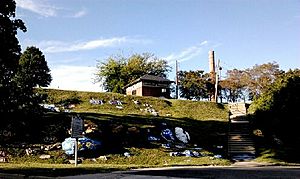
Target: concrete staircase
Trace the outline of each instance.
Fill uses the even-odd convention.
[[[245,103],[230,103],[229,106],[230,113],[229,117],[229,121],[228,142],[228,157],[235,161],[247,161],[251,160],[255,158],[255,150],[254,143],[251,137],[251,130],[250,122],[247,120],[246,115],[247,111]]]

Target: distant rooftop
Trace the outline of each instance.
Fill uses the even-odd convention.
[[[124,86],[124,88],[128,88],[127,87],[132,85],[140,81],[145,80],[151,81],[164,82],[171,83],[174,81],[170,81],[170,80],[159,76],[151,75],[145,74],[147,75],[144,75],[141,77],[135,80],[128,84],[129,85]]]
[[[150,75],[146,74],[148,75],[145,75],[141,77],[134,81],[145,80],[157,81],[164,82],[169,82],[171,81],[167,79],[159,76]]]

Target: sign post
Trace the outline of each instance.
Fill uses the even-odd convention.
[[[74,151],[75,157],[75,166],[77,166],[78,162],[78,138],[82,137],[83,135],[84,124],[83,119],[82,119],[78,116],[74,117],[72,117],[71,128],[71,137],[74,138],[75,138],[75,147]]]
[[[78,164],[78,138],[75,138],[75,147],[74,151],[75,157],[75,166],[79,165]]]

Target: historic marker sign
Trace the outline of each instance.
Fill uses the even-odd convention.
[[[83,132],[84,126],[83,118],[82,120],[81,118],[77,116],[72,118],[71,127],[72,131],[71,132],[71,137],[74,138],[79,138],[83,136]]]
[[[76,139],[75,142],[75,147],[74,151],[75,157],[75,166],[77,166],[78,160],[78,138],[83,137],[84,124],[83,119],[82,119],[78,116],[74,117],[72,117],[71,126],[71,137]]]

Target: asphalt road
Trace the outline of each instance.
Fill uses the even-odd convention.
[[[139,179],[152,178],[156,179],[171,178],[201,178],[208,179],[206,178],[227,179],[254,179],[258,178],[263,179],[275,178],[277,179],[281,178],[294,179],[300,179],[300,167],[283,167],[275,166],[253,167],[241,167],[231,166],[229,167],[176,167],[168,168],[148,169],[144,169],[134,170],[123,172],[117,172],[97,174],[83,175],[77,176],[59,177],[62,179],[96,179],[100,178],[113,179]]]
[[[108,173],[89,174],[73,176],[57,177],[55,178],[66,179],[129,179],[144,179],[148,178],[161,179],[170,178],[168,179],[183,178],[223,179],[274,179],[300,179],[300,165],[291,167],[283,166],[273,166],[267,163],[245,162],[237,162],[230,166],[211,166],[203,167],[199,166],[191,167],[180,167],[158,168],[154,168],[136,169],[128,171],[119,171]],[[36,176],[29,176],[14,174],[10,174],[0,173],[0,179],[52,179],[52,177]]]

